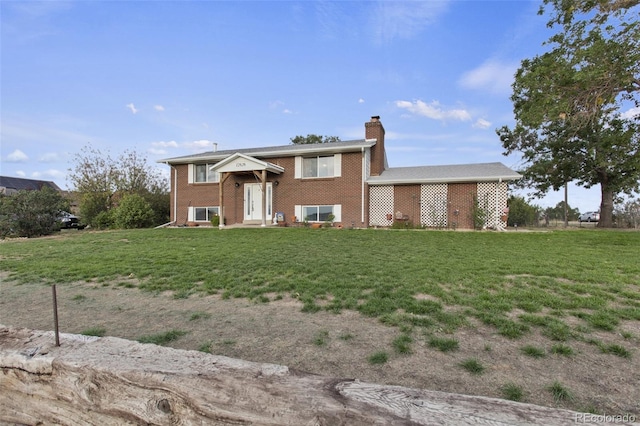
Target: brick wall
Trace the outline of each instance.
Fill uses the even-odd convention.
[[[342,208],[342,225],[347,226],[362,226],[367,223],[368,193],[365,194],[365,222],[362,221],[362,152],[342,153],[341,176],[332,178],[298,179],[294,178],[295,162],[294,157],[271,158],[265,159],[284,168],[284,172],[279,175],[268,173],[267,182],[279,182],[273,185],[273,212],[284,212],[286,221],[290,222],[295,214],[294,205],[327,205],[340,204]],[[188,165],[176,165],[175,169],[178,175],[177,225],[186,223],[189,206],[205,207],[219,205],[219,183],[209,183],[188,184]],[[225,219],[227,224],[241,223],[243,219],[244,197],[244,183],[260,183],[252,174],[236,174],[229,177],[224,184]],[[171,199],[171,212],[173,221],[174,209],[174,194],[172,188]],[[174,178],[172,170],[172,184]]]
[[[394,216],[399,212],[407,216],[409,221],[416,225],[420,224],[420,185],[416,184],[417,185],[394,185],[394,210],[393,212]]]
[[[477,183],[454,183],[448,185],[447,195],[448,213],[448,226],[451,228],[470,229],[474,228],[473,214],[474,202],[474,198],[477,193]]]

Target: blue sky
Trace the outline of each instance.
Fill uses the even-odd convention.
[[[51,180],[68,189],[67,175],[75,154],[88,144],[115,157],[130,148],[146,155],[153,165],[159,159],[211,150],[215,141],[220,149],[228,149],[288,144],[293,136],[312,134],[338,136],[343,140],[364,138],[364,123],[377,114],[385,127],[388,160],[391,167],[489,162],[499,161],[517,170],[521,162],[517,154],[505,158],[495,128],[513,124],[510,84],[521,60],[543,52],[542,42],[550,36],[545,18],[537,15],[540,1],[342,1],[332,2],[292,1],[229,2],[213,1],[93,1],[63,2],[1,1],[0,167],[2,175]],[[585,190],[569,186],[569,204],[583,211],[599,209],[599,188]],[[533,203],[551,207],[563,199],[563,193],[554,193]]]

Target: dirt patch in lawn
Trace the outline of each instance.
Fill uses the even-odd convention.
[[[400,354],[393,342],[403,333],[397,328],[384,325],[379,320],[365,317],[354,311],[303,313],[301,301],[289,298],[262,303],[241,299],[223,300],[219,297],[194,295],[178,300],[168,293],[154,295],[134,288],[91,283],[57,285],[60,330],[71,334],[102,330],[108,335],[134,340],[174,330],[186,333],[166,345],[179,349],[200,350],[245,360],[282,364],[294,369],[339,378],[356,378],[362,381],[501,398],[505,397],[504,386],[512,384],[510,395],[518,394],[513,390],[522,389],[522,402],[614,415],[627,413],[640,416],[640,356],[637,350],[640,333],[640,323],[636,321],[621,324],[617,333],[594,333],[591,337],[607,344],[617,344],[631,350],[631,358],[625,358],[601,351],[596,345],[574,340],[563,343],[576,353],[570,356],[550,353],[553,342],[533,331],[520,339],[508,339],[497,334],[495,330],[471,320],[469,325],[452,334],[425,334],[421,328],[411,329],[410,353]],[[5,273],[0,289],[0,324],[44,330],[53,330],[51,286],[40,284],[16,284],[8,281]],[[443,352],[431,346],[428,340],[434,336],[458,340],[458,350]],[[474,358],[485,368],[482,374],[473,374],[461,367],[462,361]],[[572,397],[557,401],[549,389],[557,381]],[[522,348],[530,344],[546,351],[546,356],[537,358],[524,354]],[[388,353],[387,363],[375,364],[368,361],[370,355],[381,351]]]

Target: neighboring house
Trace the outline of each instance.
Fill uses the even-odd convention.
[[[340,142],[281,146],[206,152],[200,154],[159,160],[171,167],[171,220],[174,225],[207,224],[215,214],[223,218],[221,226],[240,223],[267,225],[277,219],[288,224],[304,222],[319,223],[331,220],[334,224],[349,227],[390,226],[396,220],[429,227],[472,229],[480,218],[483,226],[498,229],[506,227],[507,199],[507,182],[522,176],[500,163],[390,168],[387,164],[385,149],[385,131],[377,115],[365,124],[365,139]]]
[[[61,192],[62,191],[54,182],[48,181],[20,178],[14,177],[0,176],[0,194],[12,195],[21,190],[40,190],[44,187],[49,187],[54,190]]]

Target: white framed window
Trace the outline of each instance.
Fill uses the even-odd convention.
[[[295,178],[316,178],[337,177],[341,176],[341,154],[335,154],[333,155],[307,157],[296,157],[296,161]]]
[[[188,220],[196,222],[210,222],[214,215],[219,215],[219,206],[203,207],[196,207],[190,206],[188,214]]]
[[[219,182],[219,173],[211,171],[210,169],[214,164],[208,163],[210,164],[190,164],[189,177],[189,183],[215,183]]]
[[[297,220],[303,222],[324,222],[328,221],[337,222],[341,222],[341,205],[295,205],[295,211]]]

